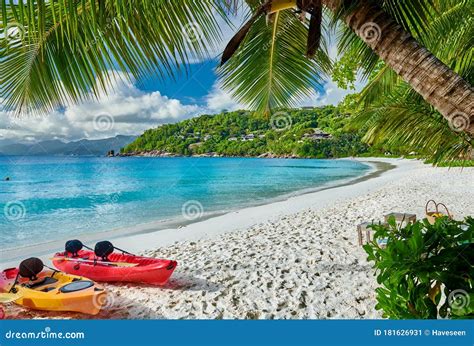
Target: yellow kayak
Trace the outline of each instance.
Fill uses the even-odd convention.
[[[25,270],[24,262],[29,261],[38,267],[42,269],[42,263],[38,258],[33,260],[37,262],[31,262],[32,258],[21,263],[20,268],[13,268],[5,270],[0,273],[0,291],[14,294],[18,296],[14,302],[22,306],[36,310],[77,312],[94,315],[100,312],[101,308],[106,302],[107,298],[105,289],[94,282],[79,276],[71,275],[52,270],[35,270],[28,272],[28,268]]]
[[[3,304],[12,302],[19,299],[22,296],[18,294],[6,293],[0,293],[0,304]]]

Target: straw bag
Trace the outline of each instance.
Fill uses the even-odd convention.
[[[437,218],[441,217],[446,216],[452,219],[452,215],[449,211],[445,204],[441,203],[437,203],[433,200],[429,200],[426,205],[425,207],[426,217],[430,224],[434,224]],[[429,211],[430,202],[434,205],[435,209],[434,211]],[[447,213],[444,213],[440,212],[440,206],[444,208],[446,212]]]

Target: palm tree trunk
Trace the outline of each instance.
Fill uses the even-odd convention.
[[[430,104],[436,108],[449,122],[452,129],[459,132],[464,131],[472,136],[474,132],[474,90],[472,86],[443,63],[417,41],[388,15],[382,8],[368,1],[361,1],[360,5],[353,10],[345,19],[346,24],[389,66]],[[323,2],[330,10],[336,11],[345,0],[323,0]]]

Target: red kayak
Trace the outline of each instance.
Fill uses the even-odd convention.
[[[80,250],[72,258],[69,252],[57,253],[53,261],[54,266],[59,270],[71,274],[86,277],[94,281],[109,282],[129,282],[146,283],[154,285],[164,285],[168,280],[177,266],[177,262],[173,260],[159,259],[137,256],[129,254],[113,253],[109,254],[106,259],[98,259],[94,251]]]

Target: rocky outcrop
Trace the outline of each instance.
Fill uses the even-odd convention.
[[[280,155],[268,152],[266,153],[264,153],[258,156],[258,158],[280,158],[291,159],[302,158],[294,154],[288,154]]]
[[[153,151],[133,152],[117,154],[116,156],[127,157],[131,156],[132,157],[184,157],[184,155],[157,150],[151,150]],[[303,158],[293,154],[279,155],[272,153],[268,152],[257,156],[243,155],[245,156],[235,156],[238,157],[247,157],[268,158],[275,158],[294,159]],[[190,157],[225,157],[224,155],[214,152],[205,153],[199,154],[187,155]]]
[[[118,156],[126,157],[130,156],[143,157],[176,157],[183,156],[177,154],[159,150],[154,150],[150,151],[132,152],[126,153],[122,153]]]

